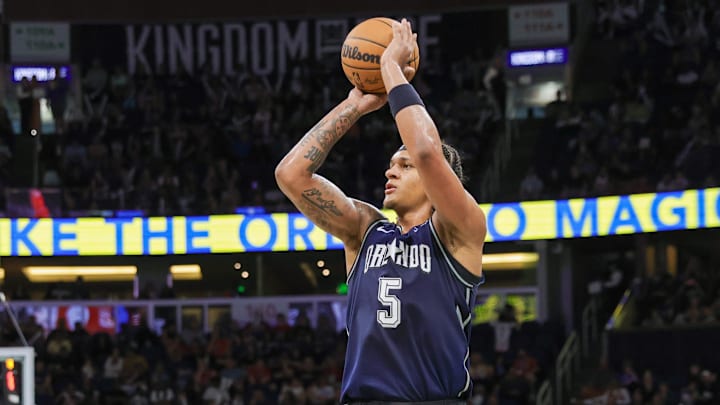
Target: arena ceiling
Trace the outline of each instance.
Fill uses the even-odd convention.
[[[288,17],[315,17],[333,15],[363,15],[394,14],[458,10],[484,8],[501,8],[512,5],[553,2],[546,0],[395,0],[391,2],[384,0],[367,0],[360,2],[341,2],[333,0],[295,1],[279,1],[231,2],[224,0],[207,0],[200,2],[189,0],[157,0],[153,1],[139,0],[131,0],[112,2],[89,0],[23,0],[23,1],[5,1],[4,22],[21,21],[38,21],[101,22],[115,23],[120,22],[179,21],[213,21],[249,18]]]

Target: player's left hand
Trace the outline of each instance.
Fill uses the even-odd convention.
[[[356,87],[349,92],[347,99],[350,101],[354,102],[357,107],[360,114],[364,115],[377,110],[384,106],[387,101],[387,94],[380,94],[364,93]]]
[[[393,38],[384,52],[381,57],[381,65],[388,63],[393,63],[405,68],[408,60],[410,60],[413,51],[417,40],[417,34],[413,33],[410,23],[407,19],[403,18],[400,22],[394,22],[392,27],[393,33]]]

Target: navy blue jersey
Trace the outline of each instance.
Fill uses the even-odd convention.
[[[349,336],[343,377],[341,398],[342,402],[369,400],[392,401],[424,401],[467,398],[471,392],[472,385],[468,370],[471,310],[481,279],[471,273],[450,256],[440,241],[430,220],[404,234],[396,224],[381,219],[369,227],[348,278],[348,294],[347,327]]]

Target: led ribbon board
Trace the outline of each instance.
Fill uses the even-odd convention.
[[[154,255],[323,250],[342,249],[342,243],[313,224],[300,213],[276,213],[257,215],[220,215],[187,217],[77,218],[53,218],[34,219],[24,218],[0,218],[0,256],[86,256],[109,255]],[[720,188],[565,200],[534,201],[480,205],[486,214],[488,227],[487,242],[587,237],[720,227]],[[393,212],[385,212],[391,217]]]

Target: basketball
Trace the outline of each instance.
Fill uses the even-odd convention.
[[[341,59],[343,71],[350,82],[363,92],[381,94],[386,92],[382,79],[380,65],[380,58],[385,49],[392,39],[393,35],[392,28],[393,19],[381,17],[376,17],[364,21],[355,26],[348,34],[342,46]],[[419,51],[416,43],[408,64],[417,71],[419,64]],[[412,76],[407,78],[412,81]]]

